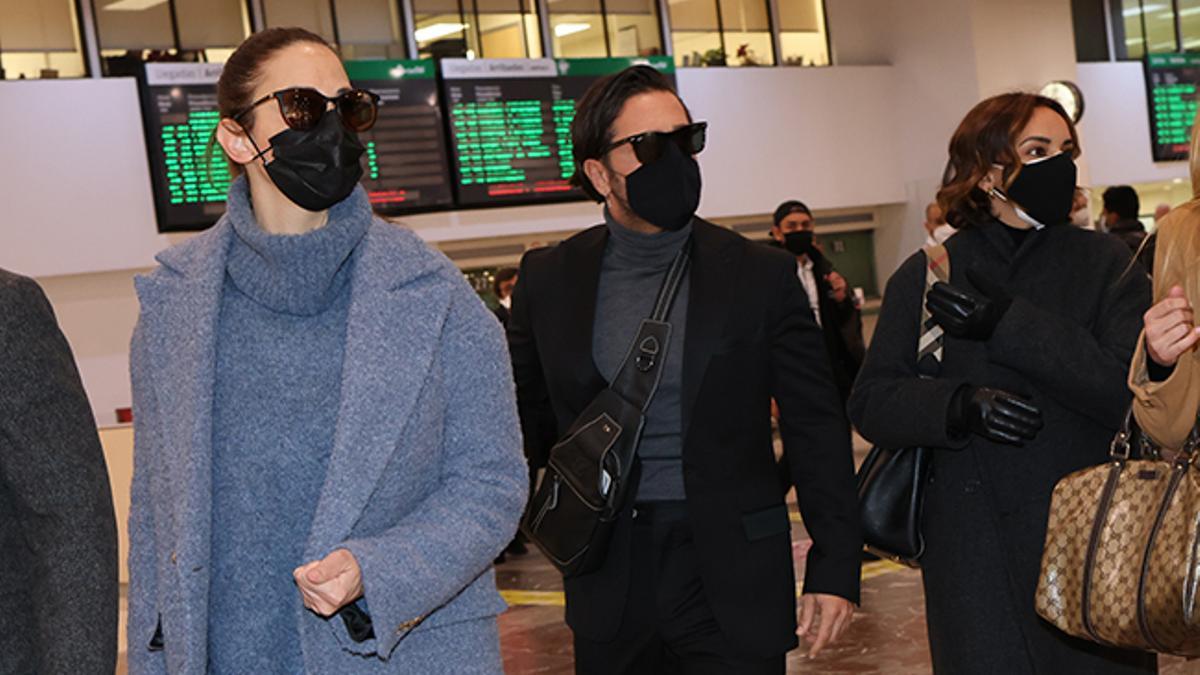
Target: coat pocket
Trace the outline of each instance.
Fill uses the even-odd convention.
[[[159,614],[155,630],[147,646],[147,650],[151,652],[156,652],[163,651],[164,645],[161,614]]]
[[[742,523],[747,539],[753,542],[790,531],[790,523],[786,504],[780,504],[768,508],[744,514],[742,518]]]

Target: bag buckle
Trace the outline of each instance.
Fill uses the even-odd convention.
[[[661,351],[661,346],[657,338],[651,335],[647,337],[639,344],[638,349],[639,353],[635,360],[635,365],[639,371],[644,373],[649,371],[654,368],[658,356]]]

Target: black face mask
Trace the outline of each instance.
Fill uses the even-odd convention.
[[[1064,152],[1049,158],[1025,164],[1015,180],[1006,192],[1006,196],[1021,210],[1042,225],[1059,225],[1069,221],[1077,180],[1077,168],[1070,152]]]
[[[814,249],[814,233],[810,230],[801,230],[784,234],[784,248],[796,256],[810,254]]]
[[[284,129],[269,140],[274,159],[264,165],[269,176],[281,192],[297,205],[309,211],[323,211],[346,198],[355,188],[362,176],[363,171],[360,161],[365,149],[354,133],[346,130],[336,112],[328,111],[313,129],[306,131]]]
[[[669,143],[660,158],[653,163],[645,164],[625,178],[629,206],[634,213],[651,224],[669,231],[679,231],[691,221],[699,204],[701,188],[701,178],[698,164],[693,157],[687,155],[674,143]]]

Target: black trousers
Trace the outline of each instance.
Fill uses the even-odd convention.
[[[768,659],[740,653],[723,637],[707,601],[696,561],[697,556],[684,502],[638,504],[634,522],[630,586],[620,629],[615,639],[608,642],[596,642],[575,636],[576,673],[583,675],[781,675],[785,672],[785,653]]]

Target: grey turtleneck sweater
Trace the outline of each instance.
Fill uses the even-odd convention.
[[[643,319],[648,318],[666,273],[679,249],[691,237],[691,224],[681,230],[648,235],[635,232],[617,223],[606,210],[605,219],[609,234],[601,266],[593,334],[593,358],[601,374],[610,382],[614,379],[631,345]],[[682,367],[689,283],[684,279],[669,317],[672,328],[667,357],[659,387],[649,407],[638,453],[642,463],[642,475],[636,498],[640,502],[685,499],[682,465]]]
[[[292,578],[292,569],[309,561],[301,560],[325,476],[336,425],[354,254],[371,221],[370,207],[360,190],[333,208],[326,226],[302,235],[270,235],[256,224],[243,179],[231,187],[228,214],[234,228],[218,322],[213,416],[211,578],[209,597],[209,673],[303,672],[298,617],[303,605]]]

